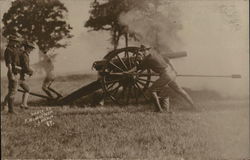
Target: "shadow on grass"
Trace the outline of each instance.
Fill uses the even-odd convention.
[[[104,106],[100,105],[91,106],[89,99],[85,97],[78,100],[70,104],[62,105],[58,105],[55,100],[55,102],[51,102],[44,100],[43,99],[29,102],[29,105],[33,106],[35,108],[46,107],[50,107],[57,108],[58,113],[56,114],[61,115],[90,115],[107,114],[105,115],[120,113],[158,113],[160,112],[155,112],[155,107],[152,101],[143,102],[138,104],[122,105],[118,105],[114,103],[110,102],[107,102]],[[174,112],[198,112],[201,110],[198,108],[193,108],[186,104],[186,102],[178,98],[174,98],[170,100],[170,109]],[[164,109],[163,113],[166,113],[166,109]]]

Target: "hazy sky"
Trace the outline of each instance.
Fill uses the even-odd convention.
[[[180,51],[184,50],[188,52],[188,57],[175,60],[173,62],[179,73],[188,74],[231,74],[235,73],[242,74],[243,79],[226,79],[212,78],[208,79],[202,78],[178,78],[178,81],[183,85],[194,89],[205,88],[215,89],[221,92],[229,94],[248,95],[249,66],[248,27],[248,1],[244,0],[186,0],[184,1],[177,1],[179,7],[181,11],[181,22],[184,28],[178,33],[183,43],[179,47]],[[70,45],[65,49],[56,50],[55,52],[60,53],[55,63],[57,72],[61,74],[73,72],[76,73],[96,73],[91,70],[91,66],[94,61],[99,60],[106,54],[111,47],[109,40],[109,33],[105,32],[88,32],[88,29],[84,28],[84,24],[89,16],[89,5],[92,0],[63,0],[69,11],[68,22],[72,25],[74,37],[70,40]],[[10,0],[1,1],[1,14],[8,9]],[[35,53],[31,58],[32,62],[36,61]],[[2,66],[2,74],[6,71]],[[167,15],[167,11],[162,11]]]

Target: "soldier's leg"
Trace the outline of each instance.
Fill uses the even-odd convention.
[[[18,81],[16,78],[13,80],[9,80],[9,87],[8,102],[8,112],[10,113],[14,113],[14,108],[13,110],[14,105],[15,97],[17,91]]]
[[[7,75],[8,81],[8,92],[4,99],[4,100],[1,105],[1,110],[4,111],[8,111],[8,104],[10,92],[10,85],[11,81],[10,74],[8,71]]]
[[[152,92],[152,96],[154,100],[154,104],[155,104],[157,108],[156,111],[161,112],[163,111],[160,101],[159,96],[158,98],[157,92]]]
[[[23,93],[22,100],[21,108],[29,109],[28,108],[28,104],[27,104],[29,96],[30,89],[28,85],[26,84],[24,80],[20,80],[20,84],[19,82],[20,87],[26,92]]]
[[[159,79],[156,80],[149,89],[149,90],[152,94],[152,96],[154,100],[156,107],[157,105],[158,111],[162,111],[162,106],[161,106],[159,97],[157,93],[161,91],[163,88],[163,87],[167,85],[169,81],[169,77],[165,74],[161,74],[159,78]]]
[[[59,98],[63,96],[52,88],[51,87],[51,86],[54,81],[54,79],[53,79],[49,81],[51,82],[48,83],[48,85],[47,89],[58,96],[56,97]]]
[[[163,89],[159,92],[158,96],[159,94],[160,99],[160,103],[162,107],[162,108],[166,109],[167,112],[170,112],[170,108],[169,95],[169,89],[171,89],[167,86],[163,87]]]
[[[176,76],[175,72],[172,71],[170,67],[166,68],[164,72],[161,74],[162,80],[165,83],[162,83],[162,85],[160,89],[161,89],[159,95],[160,93],[160,102],[161,106],[167,110],[167,112],[171,113],[170,108],[169,97],[168,92],[169,88],[168,85],[170,82],[175,80]]]
[[[170,112],[170,106],[169,97],[161,97],[160,99],[160,103],[163,109],[164,108],[168,111],[166,112]]]
[[[8,111],[8,110],[7,106],[9,97],[9,93],[5,96],[4,100],[1,105],[1,110],[4,111]]]
[[[49,97],[53,98],[53,96],[50,92],[48,88],[49,84],[50,85],[49,81],[50,82],[46,77],[45,80],[43,82],[42,89]]]
[[[192,99],[185,90],[176,83],[176,81],[172,81],[168,84],[170,88],[171,88],[176,92],[182,96],[191,106],[194,106],[194,103]]]

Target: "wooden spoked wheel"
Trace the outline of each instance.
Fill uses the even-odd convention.
[[[140,102],[145,101],[147,98],[145,94],[146,89],[150,86],[151,80],[151,73],[150,69],[139,69],[139,66],[144,55],[142,53],[138,47],[128,47],[126,48],[119,49],[112,51],[103,58],[107,61],[106,62],[102,69],[102,78],[101,76],[102,87],[106,96],[115,102],[121,105],[133,104],[137,104]],[[130,70],[136,66],[137,70],[130,74],[128,73],[123,73]]]

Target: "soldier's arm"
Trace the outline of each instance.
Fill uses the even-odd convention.
[[[7,65],[8,71],[12,74],[13,74],[12,69],[12,68],[11,64],[7,64],[6,67]]]
[[[9,75],[10,73],[10,78],[13,79],[14,79],[14,76],[12,67],[11,63],[12,63],[11,53],[12,54],[10,49],[8,48],[7,48],[4,53],[4,57],[6,66],[8,70]]]
[[[140,64],[138,65],[138,69],[143,69],[141,70],[148,68],[149,68],[149,54],[148,56],[142,57]]]
[[[131,73],[137,71],[139,69],[144,69],[149,67],[148,64],[148,57],[147,56],[145,57],[141,60],[141,63],[137,66],[134,67],[126,72],[124,73]]]
[[[10,60],[12,59],[11,56],[11,50],[8,48],[7,47],[4,53],[4,57],[5,63],[9,70],[9,65],[11,65],[12,61]],[[10,67],[11,67],[12,66],[10,66]]]
[[[33,70],[30,68],[29,61],[29,56],[25,54],[22,56],[22,59],[23,65],[22,65],[24,72],[25,73],[31,76],[33,74]]]

